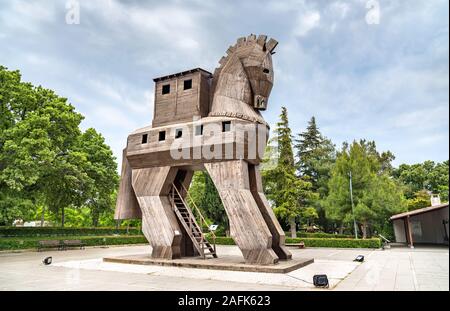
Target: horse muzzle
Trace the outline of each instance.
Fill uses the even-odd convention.
[[[255,95],[254,98],[254,108],[258,110],[266,110],[267,106],[267,98],[263,96],[259,95]]]

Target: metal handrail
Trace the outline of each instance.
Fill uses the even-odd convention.
[[[387,239],[387,238],[380,234],[378,234],[381,239],[382,239],[387,243],[391,243],[391,241]]]
[[[189,208],[188,209],[189,214],[191,215],[195,223],[196,223],[200,230],[201,235],[201,239],[199,243],[201,246],[201,252],[203,257],[205,257],[204,251],[203,248],[203,244],[210,242],[204,238],[204,235],[202,229],[202,222],[207,226],[209,231],[212,235],[213,243],[212,241],[214,253],[215,251],[216,253],[216,236],[209,226],[205,219],[201,213],[199,208],[196,206],[184,185],[180,184],[186,193],[188,197],[192,202],[196,211],[200,216],[200,225],[199,227],[197,223],[194,215]],[[189,207],[186,202],[181,195],[180,191],[178,190],[176,186],[172,183],[172,189],[173,187],[182,201],[188,208]],[[191,218],[190,221],[190,230],[192,230],[191,223]]]
[[[172,187],[171,191],[172,195],[172,206],[175,212],[179,214],[179,210],[178,212],[175,207],[176,207],[174,199],[175,199],[175,190],[179,197],[182,201],[184,205],[187,205],[185,201],[178,190],[172,182]],[[190,216],[189,219],[189,223],[186,223],[189,229],[189,233],[188,234],[192,235],[192,223],[193,225],[192,219],[197,226],[198,226],[195,217],[188,207],[188,209],[187,210]],[[200,246],[198,250],[203,258],[205,258],[205,255],[203,247],[204,241],[203,233],[201,232],[201,239],[200,241],[196,241],[196,243],[200,244]],[[201,231],[201,228],[199,225],[200,229]]]
[[[215,244],[216,236],[214,232],[214,231],[211,230],[209,225],[208,223],[203,216],[200,210],[195,203],[193,199],[183,184],[181,184],[188,197],[195,209],[198,214],[203,222],[207,227],[213,239],[214,243],[214,250],[215,248]]]

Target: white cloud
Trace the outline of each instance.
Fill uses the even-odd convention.
[[[298,14],[296,22],[293,31],[294,35],[302,37],[306,35],[313,29],[319,26],[320,22],[320,13],[316,11],[311,11],[313,12],[309,12]]]
[[[331,14],[333,14],[337,16],[337,17],[341,19],[345,19],[351,8],[349,3],[347,2],[335,1],[337,2],[332,2],[329,7],[330,11],[331,9]]]
[[[445,134],[437,134],[433,135],[429,135],[419,138],[417,142],[421,145],[424,146],[432,146],[440,143],[445,142],[446,138],[447,138]]]
[[[8,10],[0,10],[0,20],[5,28],[21,31],[24,31],[37,34],[41,29],[40,25],[53,22],[56,18],[56,8],[54,4],[50,3],[44,6],[38,2],[34,2],[17,0],[13,0],[8,3],[1,4],[8,7]]]
[[[0,63],[12,69],[20,69],[24,80],[53,89],[59,94],[66,97],[86,116],[82,127],[94,127],[103,134],[119,159],[128,134],[133,130],[150,124],[153,110],[153,83],[152,78],[196,67],[212,70],[229,45],[238,37],[252,33],[269,35],[280,42],[274,57],[275,83],[265,117],[270,124],[275,124],[282,104],[288,108],[293,133],[301,132],[311,115],[315,115],[323,132],[339,146],[343,140],[349,141],[360,138],[375,139],[379,147],[393,151],[399,163],[432,159],[438,162],[448,157],[448,63],[448,1],[382,1],[381,6],[383,20],[374,28],[365,23],[365,0],[312,1],[304,0],[269,1],[264,4],[255,0],[236,2],[212,1],[125,1],[113,0],[81,1],[81,24],[69,26],[64,23],[65,2],[4,0],[0,5]],[[415,147],[423,143],[426,148]]]
[[[128,130],[130,132],[139,127],[136,121],[130,118],[129,114],[124,113],[124,111],[118,108],[110,106],[106,104],[107,105],[97,105],[91,108],[89,112],[90,118],[96,125],[101,126],[108,128],[120,127],[120,128]]]
[[[408,128],[414,131],[416,130],[421,131],[432,128],[440,127],[443,125],[448,125],[449,120],[448,115],[449,111],[449,107],[444,105],[440,106],[420,109],[412,111],[408,110],[401,114],[397,115],[392,118],[392,124],[394,128]]]
[[[82,8],[87,10],[91,14],[96,17],[100,15],[105,23],[110,27],[116,29],[119,24],[122,27],[118,29],[123,36],[132,35],[138,35],[151,43],[159,42],[164,42],[173,48],[188,50],[198,49],[199,42],[196,36],[200,30],[198,22],[202,17],[202,11],[196,11],[188,7],[174,4],[141,6],[131,5],[115,0],[103,1],[90,1],[82,4]]]

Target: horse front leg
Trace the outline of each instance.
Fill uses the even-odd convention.
[[[273,264],[278,262],[278,257],[272,248],[272,235],[250,190],[248,167],[248,163],[243,160],[233,160],[229,161],[214,163],[206,163],[205,166],[215,185],[221,198],[230,223],[230,234],[233,239],[242,252],[245,259],[246,263],[257,264]]]
[[[263,217],[272,235],[272,248],[279,258],[283,260],[287,260],[292,259],[292,255],[285,245],[285,234],[274,213],[267,200],[263,191],[262,180],[260,172],[259,165],[253,165],[249,164],[249,175],[250,187],[252,194]]]

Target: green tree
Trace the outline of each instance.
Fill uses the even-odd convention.
[[[308,207],[304,209],[302,213],[302,218],[306,219],[308,227],[313,225],[315,221],[316,220],[320,217],[319,216],[316,209],[312,207]]]
[[[83,118],[65,98],[60,97],[50,90],[22,82],[19,71],[9,71],[0,65],[0,132],[0,200],[6,201],[0,204],[9,211],[1,214],[8,214],[8,218],[25,216],[17,208],[13,210],[8,203],[11,199],[22,200],[29,210],[41,206],[42,220],[48,209],[59,216],[64,227],[66,208],[80,208],[86,204],[91,205],[94,200],[105,199],[115,189],[117,182],[114,159],[108,147],[103,143],[103,139],[91,129],[82,134],[79,127]]]
[[[448,201],[449,191],[449,162],[448,160],[441,163],[436,163],[432,161],[426,161],[422,163],[412,164],[413,165],[404,164],[400,165],[398,169],[394,169],[392,175],[406,185],[406,189],[405,193],[408,199],[412,199],[416,198],[416,194],[420,193],[423,190],[438,194],[440,195],[442,201]]]
[[[115,202],[115,196],[112,195],[116,190],[118,186],[117,164],[110,148],[106,143],[102,135],[96,132],[94,128],[89,128],[81,135],[79,143],[79,150],[87,155],[87,162],[84,168],[88,176],[93,182],[89,184],[90,186],[87,190],[85,196],[85,206],[89,208],[92,220],[92,224],[95,228],[98,224],[100,215],[105,212],[114,213],[113,209]]]
[[[430,206],[431,204],[431,199],[430,195],[427,190],[421,190],[414,193],[414,198],[407,199],[407,207],[408,211],[410,211]]]
[[[312,191],[319,193],[319,199],[312,202],[314,207],[317,211],[320,226],[324,228],[328,228],[328,222],[325,216],[325,211],[322,201],[328,196],[328,181],[330,177],[332,168],[336,159],[336,154],[335,145],[327,138],[322,135],[317,126],[314,115],[309,122],[306,131],[299,134],[295,142],[296,158],[296,168],[299,176],[312,183]]]
[[[74,150],[80,132],[78,127],[83,117],[77,113],[72,105],[68,104],[65,98],[58,97],[53,91],[20,82],[20,72],[9,72],[2,66],[0,75],[13,78],[1,79],[0,94],[6,94],[2,99],[2,110],[9,110],[3,121],[2,137],[0,143],[0,165],[2,169],[0,173],[0,183],[5,187],[18,192],[27,192],[32,194],[32,202],[42,198],[47,205],[56,212],[61,210],[63,224],[64,207],[74,204],[80,192],[74,190],[74,184],[84,184],[84,174],[77,169],[78,164],[85,159],[83,155]]]
[[[203,216],[211,223],[217,224],[219,226],[217,234],[224,233],[229,236],[229,227],[227,215],[217,190],[209,174],[205,170],[200,172],[195,172],[194,176],[189,189],[189,194],[195,204],[200,210]],[[188,200],[191,205],[193,203]]]
[[[292,136],[288,118],[287,109],[283,106],[279,121],[275,130],[276,140],[278,143],[278,152],[273,152],[273,146],[269,145],[267,150],[269,157],[277,156],[278,161],[275,166],[269,167],[263,165],[263,170],[262,175],[265,192],[269,200],[275,206],[274,211],[277,216],[288,223],[290,228],[291,236],[296,238],[297,223],[306,208],[311,207],[310,202],[318,197],[311,189],[312,185],[309,181],[306,181],[300,177],[296,176],[296,172],[292,145]],[[265,163],[269,162],[273,162],[273,159],[268,159],[266,153]]]
[[[20,196],[20,193],[3,188],[0,192],[0,225],[11,225],[14,220],[19,219],[27,219],[33,215],[34,207],[33,203],[30,199],[25,196]]]
[[[385,168],[385,163],[381,160],[382,156],[376,152],[375,143],[362,140],[359,142],[353,142],[352,145],[344,144],[342,151],[338,153],[336,164],[333,169],[329,184],[330,191],[326,201],[326,207],[327,217],[335,221],[339,225],[341,233],[345,226],[351,227],[354,216],[358,223],[364,239],[368,234],[368,229],[375,230],[386,234],[390,232],[388,227],[389,217],[393,214],[406,210],[406,206],[401,186],[386,173]],[[354,202],[354,212],[353,214],[350,198],[350,184],[349,175],[350,171],[352,175],[352,182]]]

